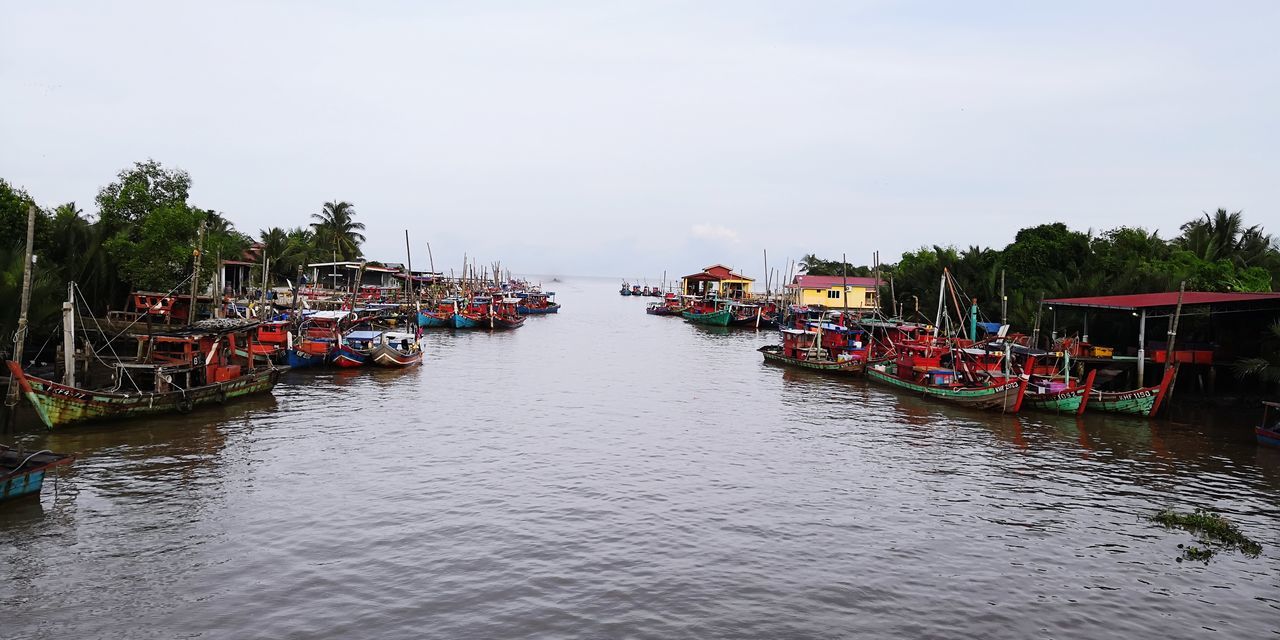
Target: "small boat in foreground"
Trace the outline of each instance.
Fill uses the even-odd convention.
[[[229,323],[225,320],[208,320],[179,332],[141,337],[138,351],[143,358],[113,362],[112,384],[104,388],[83,388],[62,384],[27,374],[17,362],[8,361],[9,370],[42,422],[50,429],[75,423],[173,412],[186,413],[199,406],[224,403],[240,396],[270,392],[288,367],[269,366],[257,369],[252,360],[241,363],[234,362],[234,336],[252,331],[258,323]]]
[[[384,367],[395,368],[409,367],[420,364],[423,356],[418,340],[412,333],[388,332],[382,333],[377,344],[372,348],[369,359],[373,364]]]
[[[1263,417],[1261,425],[1255,428],[1256,439],[1259,445],[1280,448],[1280,403],[1275,402],[1263,401]]]
[[[25,495],[40,494],[47,469],[69,464],[74,461],[74,455],[54,453],[48,450],[28,451],[0,445],[0,502]]]
[[[1025,381],[1017,378],[994,378],[988,383],[972,383],[956,382],[957,372],[952,370],[930,370],[923,373],[919,380],[909,378],[900,374],[897,362],[871,364],[865,371],[871,380],[913,391],[927,397],[954,404],[980,409],[1001,411],[1005,413],[1018,413],[1026,390]]]

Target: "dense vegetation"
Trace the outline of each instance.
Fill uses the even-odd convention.
[[[31,338],[40,340],[56,327],[68,282],[77,282],[86,304],[96,312],[122,305],[129,290],[171,291],[190,277],[201,223],[205,228],[201,266],[203,287],[212,283],[218,259],[242,259],[255,240],[234,227],[221,213],[189,203],[191,178],[185,171],[167,168],[150,159],[121,171],[113,182],[101,188],[95,200],[97,215],[87,215],[73,202],[47,208],[39,206],[30,195],[0,178],[0,299],[11,304],[0,317],[1,352],[8,352],[17,320],[17,301],[20,297],[29,205],[37,204],[34,252],[37,257],[30,308]],[[273,227],[259,231],[259,240],[271,262],[271,273],[278,278],[292,277],[303,263],[360,258],[364,224],[354,221],[355,209],[349,202],[326,202],[308,225],[287,229]]]
[[[903,254],[898,263],[881,265],[882,278],[893,281],[893,293],[898,303],[910,313],[918,302],[925,316],[933,315],[942,268],[948,268],[969,296],[977,298],[986,317],[1000,318],[1000,274],[1004,273],[1010,322],[1026,328],[1032,325],[1040,298],[1173,291],[1184,281],[1189,291],[1270,291],[1280,280],[1280,245],[1259,226],[1246,226],[1241,213],[1220,209],[1182,224],[1178,236],[1163,240],[1156,231],[1123,226],[1098,234],[1072,230],[1060,222],[1021,229],[1012,243],[1001,249],[972,246],[966,249],[934,245]],[[810,255],[802,259],[799,268],[813,274],[839,275],[843,267],[839,261],[826,261]],[[871,275],[871,267],[848,265],[849,275]]]

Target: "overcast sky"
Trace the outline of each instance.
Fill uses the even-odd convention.
[[[222,211],[244,231],[304,224],[326,199],[350,200],[368,227],[366,251],[373,259],[401,260],[406,227],[414,239],[416,267],[430,241],[438,267],[460,265],[463,252],[525,272],[649,277],[683,274],[719,261],[760,277],[762,248],[775,266],[808,252],[866,263],[877,248],[887,262],[921,244],[1006,244],[1019,227],[1059,220],[1081,229],[1140,224],[1172,236],[1181,221],[1221,205],[1280,232],[1280,2],[610,2],[115,2],[4,2],[0,15],[0,176],[25,188],[44,206],[74,200],[92,214],[95,191],[134,161],[152,158],[193,175],[192,203]]]

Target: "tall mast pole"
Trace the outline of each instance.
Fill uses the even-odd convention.
[[[843,303],[843,309],[841,319],[841,325],[844,326],[848,312],[848,298],[847,269],[847,258],[846,254],[842,253],[842,289],[841,296]]]
[[[202,221],[199,228],[197,247],[193,254],[193,260],[194,264],[191,291],[191,300],[187,315],[187,326],[191,326],[194,323],[197,310],[197,299],[198,293],[203,243],[205,237],[206,223]]]
[[[14,347],[13,360],[21,367],[24,353],[24,347],[28,325],[28,312],[30,300],[33,260],[34,233],[37,207],[29,203],[25,254],[24,259],[23,284],[20,300],[19,316],[17,329],[14,335]],[[15,383],[11,373],[9,382],[7,403],[9,407],[8,418],[8,424],[12,424],[18,398],[19,385]]]

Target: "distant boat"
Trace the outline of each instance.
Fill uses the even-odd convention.
[[[692,323],[716,326],[729,326],[731,315],[727,308],[713,311],[702,313],[691,310],[685,311],[681,314],[683,318]]]
[[[848,351],[837,349],[833,359],[831,350],[823,345],[823,333],[813,329],[782,329],[783,345],[767,345],[758,349],[767,361],[796,367],[828,372],[858,375],[865,371],[867,350],[860,342],[856,349]]]
[[[47,471],[52,468],[73,463],[74,455],[54,453],[47,450],[27,451],[0,445],[0,502],[26,495],[39,494]]]
[[[628,296],[632,295],[632,291],[628,284],[624,282],[622,285],[620,292],[620,295],[624,296]]]

